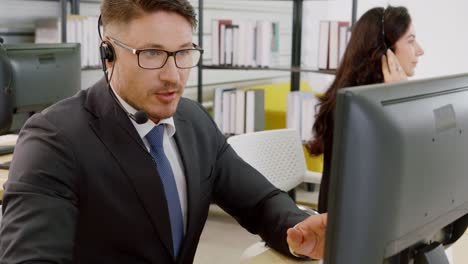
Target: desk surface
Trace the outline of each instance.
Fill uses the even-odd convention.
[[[268,249],[263,252],[255,256],[245,260],[241,260],[241,264],[300,264],[298,263],[307,264],[317,264],[321,262],[319,261],[311,261],[295,260],[291,258],[287,257],[276,251],[272,249]]]
[[[318,261],[302,261],[294,260],[283,255],[279,253],[272,249],[268,249],[257,255],[247,259],[241,261],[241,264],[301,264],[299,263],[308,264],[318,264],[322,262]],[[455,243],[454,243],[446,253],[450,256],[449,259],[451,259],[453,264],[464,263],[468,263],[468,229],[463,236]]]
[[[7,179],[8,175],[8,171],[6,170],[0,170],[0,201],[3,196],[3,186]]]
[[[0,145],[12,145],[16,144],[17,138],[19,136],[10,134],[6,135],[0,136]],[[4,170],[0,169],[0,201],[3,196],[3,186],[7,179],[8,175],[8,170]],[[9,155],[4,155],[0,156],[0,163],[11,161],[13,156],[12,154],[7,154]]]
[[[2,200],[3,194],[3,187],[5,182],[6,182],[8,175],[8,170],[6,170],[0,169],[0,201]],[[0,163],[6,162],[11,160],[13,155],[11,154],[7,155],[0,156]]]

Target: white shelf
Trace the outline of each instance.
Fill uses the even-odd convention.
[[[80,15],[89,16],[99,16],[100,14],[100,3],[102,3],[98,0],[95,1],[87,0],[86,1],[80,0]]]
[[[61,11],[61,5],[59,1],[50,1],[16,0],[0,0],[0,27],[25,27],[27,26],[34,27],[34,21],[41,19],[55,17],[60,17]]]
[[[282,22],[282,39],[288,39],[291,34],[289,17],[291,13],[292,1],[276,1],[272,4],[264,5],[266,4],[261,2],[241,0],[237,1],[227,0],[206,0],[204,8],[210,12],[204,16],[206,21],[213,16],[223,16],[232,17],[236,19],[251,19],[253,14],[257,14],[261,17],[267,18],[273,16]],[[28,28],[34,30],[36,20],[50,18],[60,18],[61,14],[61,4],[59,0],[0,0],[0,28]],[[209,100],[212,96],[212,90],[216,87],[230,85],[240,86],[245,85],[253,85],[288,78],[289,73],[274,71],[236,71],[227,70],[222,73],[214,71],[204,71],[204,88],[205,100]],[[100,0],[80,0],[80,15],[89,16],[98,16],[100,13]],[[85,89],[93,84],[103,76],[102,70],[98,69],[88,69],[82,71],[82,88]],[[191,72],[191,77],[188,81],[184,96],[194,99],[196,99],[197,74],[196,68]],[[282,60],[289,62],[290,58],[289,50],[290,45],[289,40],[282,45]],[[193,0],[192,3],[196,11],[198,10],[198,1]],[[70,11],[70,4],[68,4],[68,14]],[[195,31],[194,36],[194,42],[197,36]],[[209,43],[208,38],[204,43]],[[207,24],[204,28],[209,28]]]

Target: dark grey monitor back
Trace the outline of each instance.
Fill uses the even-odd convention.
[[[327,235],[325,264],[357,263],[362,264],[390,263],[391,257],[408,248],[426,243],[440,233],[441,229],[468,213],[468,75],[457,75],[393,84],[382,84],[344,89],[338,93],[335,121],[334,139],[329,200],[329,219]]]
[[[11,84],[11,66],[9,61],[7,57],[6,51],[1,44],[2,40],[0,37],[0,136],[3,131],[7,131],[11,125],[12,121],[12,117],[13,101],[12,93],[10,88]]]
[[[6,53],[6,59],[4,54],[2,59],[7,62],[4,67],[9,66],[11,77],[2,76],[0,79],[9,79],[7,90],[11,93],[12,102],[9,110],[2,106],[0,112],[5,116],[5,112],[11,113],[21,121],[16,124],[13,121],[13,126],[20,127],[29,114],[33,112],[38,112],[62,99],[72,96],[81,88],[80,44],[61,44],[12,44],[3,46]],[[5,75],[7,71],[3,70],[0,73]],[[6,127],[1,127],[0,130],[5,131]]]

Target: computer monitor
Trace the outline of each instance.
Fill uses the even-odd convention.
[[[29,116],[63,99],[74,95],[81,87],[81,77],[80,44],[10,44],[0,45],[0,86],[2,89],[0,92],[0,135],[14,131],[19,130]]]
[[[453,242],[466,228],[468,207],[468,74],[389,84],[381,84],[343,89],[338,93],[335,117],[334,139],[329,196],[329,207],[325,260],[325,264],[430,263],[448,263],[442,244]]]

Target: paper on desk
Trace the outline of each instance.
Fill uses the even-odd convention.
[[[8,135],[4,135],[0,136],[0,145],[15,145],[17,140],[18,136],[17,134],[6,134]]]

